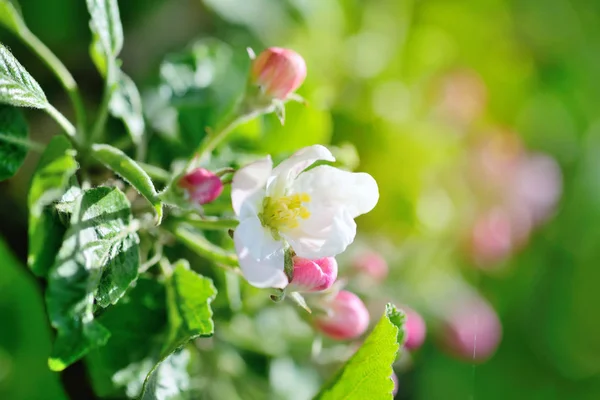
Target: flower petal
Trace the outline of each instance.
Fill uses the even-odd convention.
[[[329,161],[335,161],[335,159],[330,151],[325,147],[321,145],[313,145],[299,150],[287,159],[282,162],[273,170],[272,174],[274,178],[269,184],[267,192],[271,195],[284,195],[285,190],[289,187],[299,174],[315,162],[320,160]]]
[[[352,216],[345,208],[331,208],[321,207],[312,209],[310,217],[305,220],[300,220],[299,227],[280,234],[287,240],[298,256],[310,259],[317,259],[327,257],[331,257],[341,253],[353,242],[356,234],[356,225]]]
[[[284,272],[284,252],[283,243],[274,241],[266,244],[264,248],[257,244],[257,236],[262,232],[257,232],[254,225],[254,221],[247,219],[239,225],[234,234],[234,242],[240,265],[243,274],[247,281],[252,285],[259,288],[284,288],[288,283],[288,279]],[[265,239],[268,235],[263,235],[261,239]],[[277,243],[277,248],[271,246]],[[257,253],[261,254],[258,256],[254,255]],[[265,230],[261,225],[261,230]]]
[[[254,214],[258,213],[257,208],[265,195],[260,195],[261,191],[266,187],[267,181],[272,171],[272,161],[269,155],[265,158],[249,164],[238,170],[233,176],[231,193],[232,205],[234,212],[240,217],[242,217],[242,209],[247,206]]]
[[[320,165],[300,175],[293,184],[292,193],[308,193],[311,198],[310,206],[315,207],[335,208],[342,207],[346,209],[353,218],[371,211],[375,206],[379,198],[378,186],[373,177],[366,173],[355,173],[342,170],[326,165]]]
[[[261,259],[269,257],[271,254],[276,252],[284,246],[280,241],[276,241],[273,237],[269,229],[264,228],[257,215],[241,220],[235,231],[235,235],[243,240],[244,240],[244,245],[249,249],[251,256],[257,259]]]

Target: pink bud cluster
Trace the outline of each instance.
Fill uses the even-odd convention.
[[[554,212],[562,190],[562,180],[560,168],[554,159],[546,155],[538,153],[530,153],[524,150],[517,136],[507,132],[494,132],[476,147],[470,168],[475,188],[483,199],[494,199],[492,205],[485,205],[482,211],[475,217],[470,234],[469,247],[471,255],[480,266],[486,267],[504,259],[525,244],[534,228],[548,219]]]

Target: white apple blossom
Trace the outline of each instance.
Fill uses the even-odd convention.
[[[300,150],[274,168],[270,157],[252,163],[238,170],[233,177],[231,194],[233,209],[240,222],[234,234],[235,247],[243,274],[250,284],[262,288],[283,288],[289,283],[284,271],[285,248],[289,244],[297,256],[313,260],[337,255],[353,242],[356,232],[354,218],[373,209],[379,198],[377,183],[369,174],[348,172],[326,165],[317,166],[307,171],[303,171],[318,160],[335,161],[330,151],[323,146],[315,145]]]

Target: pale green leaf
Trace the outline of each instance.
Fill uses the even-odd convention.
[[[37,276],[46,276],[48,270],[54,262],[55,257],[60,247],[65,229],[52,210],[46,207],[61,199],[68,187],[70,178],[74,175],[78,167],[74,157],[75,153],[69,141],[63,136],[55,136],[50,142],[42,155],[32,179],[28,197],[29,215],[29,240],[28,265]]]
[[[21,11],[20,6],[16,0],[0,0],[0,23],[8,29],[15,33],[21,32],[25,29],[25,25],[23,20]]]
[[[22,107],[45,108],[48,104],[45,94],[39,85],[4,45],[0,44],[0,103],[4,103],[15,106]]]
[[[331,381],[321,391],[314,400],[358,400],[371,399],[375,400],[386,399],[391,400],[394,386],[391,376],[393,372],[392,365],[396,358],[399,348],[403,344],[405,335],[404,326],[406,316],[401,310],[397,310],[392,304],[388,304],[384,315],[361,347]]]
[[[158,194],[151,179],[143,169],[133,160],[120,150],[109,145],[101,144],[92,145],[92,154],[97,160],[101,162],[120,176],[139,192],[143,196],[147,199],[154,208],[157,218],[157,223],[160,223],[162,216],[162,204],[158,197]]]
[[[13,107],[4,105],[0,105],[0,181],[13,177],[23,163],[28,151],[27,141],[28,137],[28,126],[21,111]]]
[[[139,266],[139,252],[137,235],[133,231],[129,201],[122,192],[115,188],[101,187],[85,191],[76,201],[71,216],[70,224],[55,263],[49,272],[46,298],[50,320],[58,332],[49,363],[50,369],[61,370],[79,359],[91,349],[105,344],[110,335],[109,331],[94,320],[93,310],[95,295],[98,305],[105,306],[114,302],[123,295],[131,283],[135,280]]]
[[[119,77],[117,80],[117,85],[113,93],[110,101],[109,108],[111,115],[123,121],[135,145],[140,146],[145,128],[145,124],[143,116],[141,97],[134,81],[127,75],[119,70]]]
[[[88,10],[91,17],[90,24],[90,28],[92,32],[93,38],[91,49],[93,59],[98,69],[106,76],[107,70],[110,66],[115,64],[116,59],[122,48],[123,44],[123,31],[120,18],[118,4],[117,0],[86,0]]]

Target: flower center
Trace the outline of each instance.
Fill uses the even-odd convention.
[[[307,193],[299,193],[293,195],[274,198],[272,197],[265,197],[263,201],[263,210],[259,217],[263,226],[271,228],[276,236],[276,231],[295,228],[299,226],[298,218],[307,219],[310,215],[310,213],[304,204],[310,202],[311,198]]]

